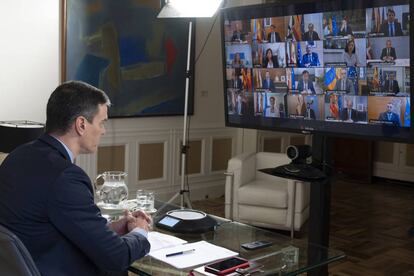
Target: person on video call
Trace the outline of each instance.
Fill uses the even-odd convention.
[[[262,80],[262,88],[265,89],[272,90],[272,92],[275,88],[273,80],[270,77],[270,73],[271,72],[267,71],[265,73],[265,79]]]
[[[355,43],[353,39],[349,39],[347,43],[344,50],[343,57],[343,62],[347,64],[348,67],[355,67],[359,65],[359,61],[357,56],[356,54]]]
[[[302,57],[302,61],[303,67],[309,67],[320,66],[320,63],[319,58],[317,53],[312,52],[312,47],[309,45],[307,45],[306,48],[306,52]]]
[[[276,28],[275,25],[271,25],[270,28],[270,32],[268,34],[267,39],[269,43],[273,43],[280,42],[282,41],[280,36],[278,32],[276,32]]]
[[[232,36],[231,41],[234,42],[241,42],[245,41],[245,36],[242,32],[242,31],[241,27],[239,23],[236,23],[235,29]]]
[[[348,79],[347,76],[347,72],[346,68],[342,68],[340,72],[340,78],[336,83],[335,90],[338,91],[343,91],[349,94],[355,95],[355,87],[352,81],[353,80]]]
[[[244,66],[243,60],[241,60],[240,53],[234,53],[234,57],[231,65],[233,68],[243,68]]]
[[[318,33],[315,30],[314,32],[314,27],[313,23],[309,23],[308,26],[308,31],[305,32],[302,38],[302,40],[307,41],[320,40]]]
[[[341,120],[350,122],[354,122],[358,120],[358,112],[353,107],[353,102],[352,98],[348,97],[345,99],[346,105],[346,107],[341,110]]]
[[[304,116],[306,112],[306,107],[304,99],[304,96],[302,94],[298,94],[300,95],[297,95],[297,101],[295,109],[295,115],[302,116]]]
[[[397,126],[401,126],[400,118],[398,114],[394,112],[393,111],[394,106],[392,102],[388,102],[386,107],[386,111],[385,112],[381,112],[378,119],[380,121],[384,121],[391,122],[395,125]]]
[[[380,28],[380,32],[384,34],[384,36],[402,36],[403,34],[402,30],[401,25],[395,17],[395,11],[391,9],[388,9],[387,14],[387,20],[382,24]]]
[[[264,68],[278,68],[279,66],[277,54],[275,57],[273,54],[273,53],[272,49],[268,48],[266,51],[264,60],[263,65]]]
[[[395,80],[395,75],[394,73],[390,73],[389,75],[388,73],[388,78],[384,83],[384,92],[396,94],[396,93],[400,92],[399,85],[397,80]]]
[[[353,35],[353,32],[351,27],[348,23],[348,21],[347,17],[344,17],[342,21],[341,26],[338,33],[339,36],[346,36]]]
[[[313,100],[310,101],[306,103],[306,107],[305,118],[307,119],[311,119],[315,120],[316,118],[315,112],[311,107],[312,103],[313,105]]]
[[[387,40],[386,43],[386,47],[382,49],[382,50],[380,58],[382,60],[388,62],[394,61],[396,58],[397,60],[396,51],[394,47],[392,47],[392,43],[391,40]]]
[[[269,96],[269,104],[271,104],[267,107],[266,108],[264,116],[267,117],[280,117],[279,104],[278,106],[277,100],[275,97],[271,96],[270,98]]]
[[[107,114],[110,102],[106,94],[101,90],[80,81],[69,81],[58,86],[50,96],[47,104],[45,133],[38,139],[19,147],[9,154],[0,167],[0,224],[5,226],[19,237],[30,253],[41,275],[77,275],[81,276],[98,275],[127,275],[127,269],[136,260],[148,254],[150,247],[147,237],[151,221],[150,217],[142,211],[132,212],[126,211],[122,219],[108,223],[94,202],[94,191],[89,176],[73,162],[81,154],[96,153],[101,136],[105,134],[105,123],[108,118]]]
[[[298,83],[297,88],[300,93],[305,94],[316,94],[316,92],[313,83],[309,78],[309,72],[306,70],[305,69],[302,73],[302,80],[299,80]]]

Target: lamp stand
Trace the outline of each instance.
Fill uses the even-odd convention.
[[[190,69],[191,46],[192,30],[192,22],[190,19],[189,24],[188,42],[187,61],[186,72],[185,95],[184,117],[183,134],[181,150],[181,182],[180,191],[173,195],[171,199],[166,203],[168,204],[172,203],[178,197],[180,197],[180,205],[181,209],[185,209],[184,202],[185,202],[188,208],[193,209],[189,197],[189,189],[185,189],[186,168],[187,152],[188,148],[187,141],[188,137],[187,136],[188,107],[189,88],[190,76],[191,76]]]

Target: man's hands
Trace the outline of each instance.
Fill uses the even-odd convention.
[[[118,220],[111,223],[110,223],[109,227],[119,235],[124,235],[128,233],[137,227],[146,230],[144,231],[149,231],[151,228],[152,221],[151,217],[144,212],[142,211],[136,211],[132,213],[127,210],[125,210],[124,215],[125,216]]]
[[[128,217],[128,223],[127,228],[128,226],[128,231],[132,231],[134,228],[138,227],[147,231],[148,232],[151,228],[152,220],[150,216],[144,212],[140,210],[136,211],[135,210],[132,214],[128,212],[130,214]]]

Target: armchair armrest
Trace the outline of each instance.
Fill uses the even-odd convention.
[[[256,171],[256,153],[247,153],[241,154],[230,159],[228,163],[228,167],[227,172],[229,173],[233,173],[233,177],[234,187],[236,189],[254,180]]]
[[[255,157],[256,153],[245,153],[229,159],[227,172],[225,173],[226,177],[225,192],[225,218],[233,219],[234,211],[233,213],[233,208],[237,200],[237,191],[241,186],[254,180],[255,176],[256,164],[255,166],[256,161]]]

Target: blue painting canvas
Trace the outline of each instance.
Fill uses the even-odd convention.
[[[188,39],[188,20],[180,19],[158,19],[157,15],[160,10],[160,0],[66,0],[66,52],[64,66],[65,80],[81,80],[100,88],[106,92],[110,98],[112,103],[109,113],[110,117],[125,117],[171,115],[183,115],[184,109],[185,85]],[[189,112],[191,115],[193,106],[192,100],[193,82],[190,80],[190,93]]]

